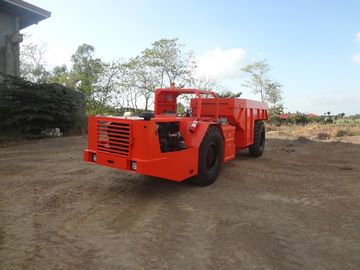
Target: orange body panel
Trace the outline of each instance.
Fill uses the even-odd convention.
[[[222,125],[221,127],[224,139],[224,162],[231,161],[229,160],[235,159],[236,152],[235,141],[235,127],[230,125]]]
[[[202,117],[213,117],[216,110],[218,118],[223,118],[231,125],[235,127],[235,144],[238,149],[243,149],[254,143],[253,142],[254,123],[258,120],[268,120],[268,109],[266,104],[261,102],[244,99],[234,98],[223,98],[219,99],[201,99],[201,113]],[[191,102],[191,106],[193,113],[197,114],[198,103],[194,98]]]
[[[198,165],[199,147],[210,125],[217,125],[221,131],[224,139],[224,162],[234,159],[237,148],[245,148],[253,143],[254,120],[266,120],[268,116],[266,104],[250,100],[230,98],[220,99],[214,93],[190,89],[169,89],[157,89],[155,99],[155,117],[148,120],[137,117],[116,117],[90,116],[88,120],[88,146],[84,153],[84,160],[101,165],[146,175],[164,178],[175,181],[181,181],[196,175],[198,171]],[[179,130],[187,149],[168,152],[161,152],[158,130],[158,125],[171,122],[178,122]],[[199,98],[190,100],[193,113],[193,117],[177,117],[175,113],[177,96],[183,93],[195,93]],[[136,171],[131,165],[136,162]],[[194,120],[198,124],[193,128]],[[219,121],[220,117],[227,121]],[[208,98],[210,94],[214,98]]]
[[[112,117],[90,116],[88,122],[88,132],[89,136],[88,141],[88,147],[85,151],[84,157],[85,161],[92,162],[92,154],[96,154],[96,163],[102,165],[129,171],[131,171],[131,162],[136,160],[137,166],[136,173],[164,178],[176,181],[180,181],[197,174],[197,167],[198,147],[193,146],[200,142],[207,129],[208,124],[201,125],[194,135],[184,131],[189,126],[184,122],[181,123],[180,130],[183,134],[185,142],[188,148],[180,151],[162,153],[160,150],[160,145],[158,140],[156,123],[161,121],[161,119],[152,119],[148,121],[136,119],[132,120],[118,117]],[[114,146],[107,136],[108,145],[101,144],[102,128],[103,125],[110,125],[110,123],[122,123],[129,125],[130,135],[127,140],[124,135],[123,140],[124,145]],[[166,121],[180,121],[175,118],[167,118]],[[108,130],[112,130],[111,126]],[[117,131],[113,131],[114,135]]]

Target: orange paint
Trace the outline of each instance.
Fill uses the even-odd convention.
[[[162,89],[157,89],[155,93],[155,117],[147,121],[140,118],[109,117],[101,116],[90,116],[88,120],[88,146],[84,153],[84,160],[101,165],[152,176],[164,178],[175,181],[181,181],[198,174],[198,165],[199,147],[210,125],[218,125],[224,139],[224,163],[235,158],[236,149],[246,148],[253,143],[254,124],[255,120],[268,120],[268,114],[267,105],[263,103],[244,99],[230,98],[218,98],[215,93],[193,89],[179,89],[173,87]],[[158,130],[159,125],[171,122],[177,122],[181,136],[187,148],[168,152],[161,152]],[[176,117],[177,106],[177,97],[181,94],[194,94],[198,98],[191,99],[192,117]],[[132,170],[131,166],[132,162],[136,162],[136,171]],[[196,128],[192,130],[191,126],[196,119],[197,123]],[[219,121],[222,117],[223,121]]]

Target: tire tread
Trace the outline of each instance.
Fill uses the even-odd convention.
[[[263,121],[257,121],[255,122],[254,131],[254,143],[250,146],[249,147],[249,151],[250,155],[255,156],[253,157],[258,157],[262,156],[264,149],[264,145],[263,147],[261,146],[262,136],[262,132],[265,132],[265,125]],[[265,145],[265,140],[264,143]]]

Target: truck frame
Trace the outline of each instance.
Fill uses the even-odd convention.
[[[88,162],[145,175],[163,178],[179,182],[188,179],[196,185],[203,186],[209,185],[217,179],[222,164],[235,159],[237,150],[248,148],[251,155],[257,157],[262,155],[265,145],[265,127],[263,121],[268,119],[268,109],[267,104],[252,100],[236,98],[219,98],[214,92],[192,89],[176,88],[173,83],[169,88],[156,89],[155,96],[154,113],[144,113],[137,117],[95,116],[88,116],[88,146],[84,153],[84,160]],[[194,96],[190,100],[190,108],[181,115],[177,114],[178,97],[185,94]]]

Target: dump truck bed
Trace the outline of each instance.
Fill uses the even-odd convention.
[[[264,120],[268,120],[268,106],[264,103],[248,99],[230,98],[220,98],[216,99],[212,98],[201,99],[201,116],[210,118],[217,115],[220,118],[225,118],[229,125],[235,126],[235,144],[238,149],[245,148],[253,143],[253,130],[255,121]],[[191,99],[190,105],[194,114],[197,115],[198,99]]]

